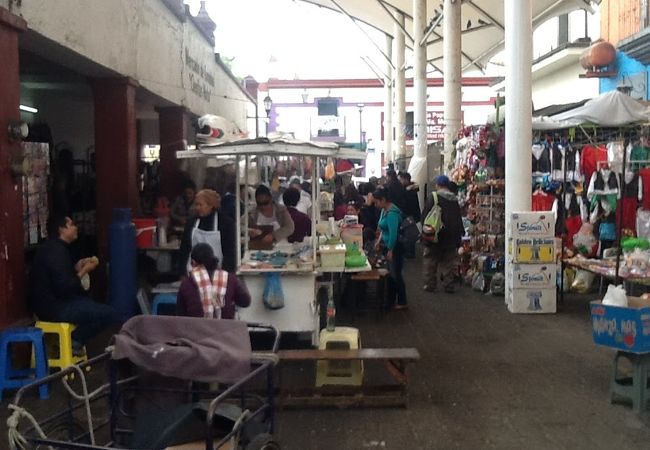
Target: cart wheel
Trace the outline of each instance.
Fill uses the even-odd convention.
[[[274,440],[272,435],[265,433],[258,435],[249,442],[245,449],[246,450],[280,450],[281,448],[279,444]]]

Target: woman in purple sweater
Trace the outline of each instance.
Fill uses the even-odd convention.
[[[177,297],[177,315],[196,317],[231,319],[235,318],[235,306],[248,307],[251,301],[250,295],[245,285],[234,274],[218,269],[218,261],[209,245],[204,243],[198,243],[192,250],[190,255],[192,268],[189,274],[181,283]]]

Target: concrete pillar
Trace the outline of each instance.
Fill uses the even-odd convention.
[[[171,202],[175,197],[181,193],[183,179],[182,178],[179,161],[176,157],[176,151],[184,149],[184,142],[187,138],[188,126],[188,115],[185,107],[166,107],[157,109],[159,115],[160,167],[160,194],[167,197]]]
[[[137,187],[138,172],[137,168],[138,152],[136,140],[136,119],[135,96],[138,82],[127,78],[95,79],[91,82],[94,95],[94,109],[97,188],[97,204],[96,217],[98,242],[101,261],[108,261],[108,229],[114,208],[131,208],[134,216],[139,215],[139,199]]]
[[[384,153],[386,161],[392,161],[393,145],[393,74],[393,69],[391,64],[389,61],[386,65],[386,76],[384,90],[385,94],[384,107]],[[387,56],[392,59],[392,51],[393,39],[391,35],[386,35],[386,48]]]
[[[404,67],[405,63],[405,36],[402,30],[405,23],[405,19],[403,14],[399,13],[396,16],[396,20],[402,28],[395,23],[394,30],[394,62],[395,72],[394,76],[395,80],[394,97],[395,98],[393,122],[395,126],[396,142],[393,158],[394,161],[399,160],[401,165],[404,163],[400,161],[406,156],[406,121],[405,98],[405,71]]]
[[[423,204],[424,185],[427,179],[427,166],[426,162],[427,156],[427,78],[426,74],[427,54],[426,44],[419,45],[424,36],[427,20],[426,0],[413,0],[414,19],[413,23],[414,49],[414,87],[415,92],[414,115],[414,153],[409,166],[409,171],[413,177],[413,181],[423,188],[419,190],[420,204]]]
[[[20,151],[20,143],[10,142],[8,136],[8,122],[20,120],[19,106],[20,98],[19,54],[18,40],[20,32],[27,30],[27,23],[21,18],[14,15],[4,8],[0,8],[0,81],[0,327],[4,327],[27,315],[25,284],[25,273],[22,194],[20,179],[12,177],[10,163],[11,154]]]
[[[449,164],[454,147],[453,141],[456,140],[461,126],[461,102],[462,98],[461,83],[461,2],[457,0],[444,0],[443,35],[443,47],[444,95],[444,171],[448,171]]]
[[[505,140],[506,150],[506,182],[505,193],[506,225],[506,247],[510,238],[510,214],[515,211],[531,211],[531,149],[532,131],[531,127],[532,115],[531,84],[532,49],[532,9],[531,0],[505,0],[504,6],[505,14],[505,59],[510,62],[506,66],[505,84],[506,88],[506,112],[507,124]],[[506,260],[506,279],[510,281],[513,268],[508,257]],[[508,290],[506,290],[506,301],[513,300],[508,298]]]

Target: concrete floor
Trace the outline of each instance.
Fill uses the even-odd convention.
[[[410,369],[411,382],[408,408],[281,410],[277,415],[278,425],[276,435],[285,450],[367,449],[642,449],[650,448],[650,415],[637,415],[626,404],[610,404],[608,391],[613,350],[596,346],[592,343],[588,302],[595,295],[586,297],[569,296],[556,315],[513,315],[507,312],[502,297],[487,296],[462,287],[455,295],[423,293],[421,289],[419,261],[407,261],[405,270],[410,309],[385,314],[366,313],[352,321],[346,308],[339,308],[336,325],[351,325],[360,328],[363,347],[415,346],[423,358]],[[35,408],[46,404],[33,397],[27,402]],[[6,437],[0,437],[0,448],[7,448]]]

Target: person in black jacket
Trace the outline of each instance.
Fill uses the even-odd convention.
[[[419,186],[411,181],[411,175],[407,172],[401,171],[398,175],[399,181],[405,189],[405,206],[403,210],[405,217],[411,217],[416,222],[421,222],[421,210],[418,196]],[[415,241],[404,246],[405,258],[414,259],[416,255],[416,248]]]
[[[404,212],[407,207],[406,202],[406,190],[402,184],[399,180],[397,174],[394,170],[387,170],[386,175],[386,183],[384,187],[387,191],[389,196],[392,200],[392,203],[396,205],[400,210]]]
[[[191,250],[196,244],[201,242],[208,243],[212,248],[214,253],[222,263],[220,268],[228,272],[234,272],[236,268],[236,226],[234,220],[219,210],[221,199],[216,191],[208,189],[203,189],[196,194],[194,203],[196,215],[188,220],[185,226],[181,240],[181,245],[179,253],[179,275],[185,275],[189,270],[189,258]]]
[[[423,253],[424,275],[425,284],[423,290],[433,292],[437,289],[438,273],[440,269],[444,291],[450,293],[454,292],[457,272],[457,265],[458,249],[465,233],[462,221],[461,210],[456,196],[449,190],[450,182],[449,178],[442,174],[435,179],[437,203],[440,207],[443,226],[438,235],[437,243],[423,243],[424,249]],[[434,205],[434,193],[426,200],[424,209],[421,216],[424,220]]]
[[[49,239],[39,246],[29,272],[29,305],[39,320],[54,322],[67,322],[76,325],[76,329],[72,332],[73,353],[77,356],[83,355],[86,342],[110,324],[120,322],[120,316],[111,306],[93,301],[85,293],[82,287],[82,280],[98,266],[98,260],[94,257],[81,259],[74,264],[69,245],[78,238],[77,227],[69,216],[53,214],[48,223]]]

